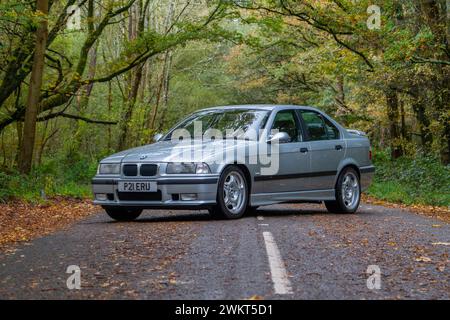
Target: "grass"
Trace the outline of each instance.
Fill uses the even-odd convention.
[[[375,152],[374,163],[376,167],[376,172],[373,183],[369,189],[368,194],[376,198],[398,203],[403,203],[408,205],[419,204],[438,206],[450,206],[450,166],[444,166],[439,163],[438,159],[431,157],[427,157],[421,156],[412,158],[410,157],[403,157],[394,161],[389,160],[387,153],[383,152]]]
[[[59,196],[65,196],[75,198],[85,198],[91,196],[91,191],[90,180],[95,175],[96,167],[96,163],[82,160],[72,163],[66,163],[63,161],[51,160],[39,167],[34,169],[32,173],[28,176],[21,175],[14,171],[0,171],[0,202],[6,202],[12,199],[19,199],[35,203],[45,202],[48,197]]]
[[[396,182],[379,182],[377,181],[372,184],[367,193],[376,198],[396,203],[403,203],[408,205],[419,204],[439,206],[450,206],[450,197],[448,193],[438,193],[427,191],[418,195],[409,185]]]

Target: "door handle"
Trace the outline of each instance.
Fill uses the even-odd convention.
[[[304,147],[302,148],[300,148],[300,152],[303,153],[307,153],[308,152],[308,148]]]
[[[335,149],[338,150],[338,151],[343,149],[342,145],[335,145]]]

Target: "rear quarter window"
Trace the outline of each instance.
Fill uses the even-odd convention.
[[[316,141],[317,140],[330,140],[339,139],[340,135],[339,134],[339,130],[327,119],[320,114],[313,111],[301,110],[300,112],[302,116],[306,128],[305,128],[309,136],[310,140]]]

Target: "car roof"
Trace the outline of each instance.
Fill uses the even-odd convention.
[[[197,111],[218,110],[222,110],[245,109],[255,109],[271,111],[275,110],[294,109],[301,109],[310,110],[321,111],[316,108],[308,106],[289,105],[269,104],[247,104],[243,105],[237,105],[219,106],[207,108],[199,110]]]

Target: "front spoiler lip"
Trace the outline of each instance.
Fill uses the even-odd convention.
[[[114,207],[120,206],[121,207],[138,207],[144,209],[177,209],[181,210],[198,209],[207,209],[212,207],[217,203],[214,201],[169,201],[161,202],[163,201],[149,202],[121,201],[122,202],[101,201],[94,200],[93,203],[95,205],[99,205],[103,207],[113,206]]]

